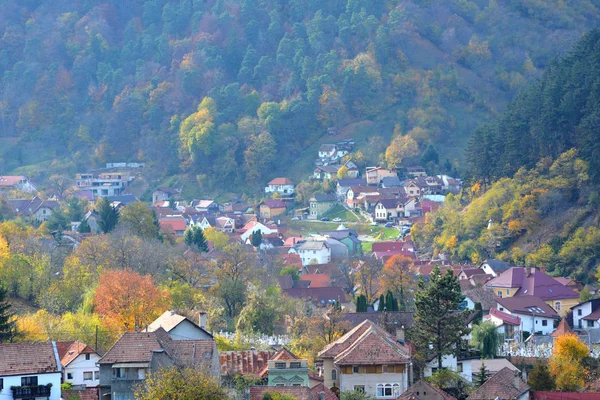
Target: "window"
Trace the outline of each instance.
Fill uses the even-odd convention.
[[[501,311],[504,311],[504,308],[503,307],[499,307],[500,312]]]
[[[126,376],[126,372],[125,368],[114,368],[113,370],[113,374],[115,378],[125,378]]]
[[[67,373],[67,379],[73,379],[72,373]]]
[[[142,368],[139,368],[137,371],[137,375],[138,379],[142,380],[145,379],[146,373],[146,369]]]
[[[379,397],[384,397],[395,398],[400,395],[400,385],[397,383],[387,383],[383,384],[377,384],[376,392],[376,396]]]
[[[509,295],[510,293],[510,289],[506,289],[506,295]]]
[[[587,327],[594,327],[594,321],[592,320],[587,320]]]
[[[387,365],[383,365],[382,368],[382,373],[388,373],[388,367]],[[393,369],[392,367],[392,371],[393,373]]]
[[[99,380],[99,371],[94,371],[94,380]]]
[[[85,360],[90,360],[90,354],[88,353],[86,354],[85,355]]]
[[[91,371],[86,371],[88,372],[83,372],[83,380],[85,381],[89,381],[93,380],[93,372]]]
[[[542,326],[547,326],[547,323],[548,321],[544,319],[543,321],[542,319]]]
[[[38,377],[36,376],[32,376],[30,377],[22,377],[21,380],[21,386],[38,386]]]
[[[359,373],[359,370],[360,372],[359,366],[353,366],[353,373]],[[364,390],[364,387],[363,388]]]
[[[4,390],[3,389],[3,378],[0,378],[0,391]]]
[[[335,380],[333,381],[337,380],[337,372],[334,368],[331,373],[332,380]]]
[[[458,363],[457,364],[457,372],[459,373],[463,372],[463,364],[464,363],[460,362]]]
[[[558,313],[561,309],[561,303],[557,301],[556,303],[555,301],[555,309]]]
[[[363,385],[354,385],[354,391],[361,393],[365,393],[365,386]]]
[[[500,291],[498,291],[497,294],[499,298],[502,298],[502,292]]]
[[[582,316],[582,309],[579,309],[577,310],[578,316]]]
[[[276,362],[275,364],[275,368],[280,369],[285,369],[286,367],[286,363],[284,362]]]
[[[290,368],[301,368],[301,362],[290,362]]]

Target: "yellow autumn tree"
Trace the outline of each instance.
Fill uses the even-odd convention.
[[[400,135],[395,137],[387,148],[385,154],[385,158],[388,168],[395,168],[399,166],[404,159],[417,155],[418,151],[418,145],[416,141],[409,136],[404,136]]]
[[[567,333],[560,336],[555,340],[553,353],[549,363],[551,375],[555,378],[556,384],[556,388],[560,391],[564,391],[573,392],[578,391],[584,387],[588,371],[583,365],[583,359],[589,355],[589,349],[579,338],[575,333]]]

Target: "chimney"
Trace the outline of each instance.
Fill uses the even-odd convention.
[[[207,316],[206,312],[200,312],[199,321],[199,325],[201,328],[206,330],[207,328]]]
[[[405,339],[405,329],[403,325],[399,327],[396,327],[396,339],[399,343],[400,342],[404,343]]]
[[[516,389],[520,388],[521,382],[521,380],[519,376],[519,372],[518,371],[514,371],[514,385]]]

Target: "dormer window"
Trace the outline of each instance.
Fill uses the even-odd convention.
[[[290,368],[301,368],[301,362],[290,362]]]
[[[276,362],[275,364],[275,368],[278,369],[285,369],[286,367],[286,363],[284,362]]]

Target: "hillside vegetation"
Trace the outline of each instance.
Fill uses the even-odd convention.
[[[443,208],[427,216],[425,223],[414,227],[413,235],[424,252],[446,254],[453,260],[459,262],[477,262],[487,257],[499,257],[515,264],[548,267],[551,273],[590,281],[600,261],[600,236],[599,223],[600,199],[599,190],[600,166],[598,136],[600,125],[600,31],[594,30],[581,40],[572,53],[553,64],[545,73],[541,80],[530,85],[510,104],[504,115],[479,129],[470,143],[468,151],[472,175],[477,181],[459,197],[450,197]]]
[[[373,121],[358,148],[385,148],[394,133],[412,135],[423,152],[432,141],[442,164],[458,163],[469,134],[560,53],[564,53],[586,31],[599,23],[598,4],[589,0],[567,3],[559,0],[453,1],[281,0],[184,0],[78,1],[0,0],[0,170],[27,173],[42,180],[48,172],[71,173],[113,161],[144,161],[153,179],[184,173],[203,189],[218,189],[236,183],[241,190],[255,191],[255,185],[279,173],[289,173],[296,160],[306,156],[304,150],[325,135],[327,127],[368,120]],[[378,153],[374,152],[369,161],[377,161]]]

